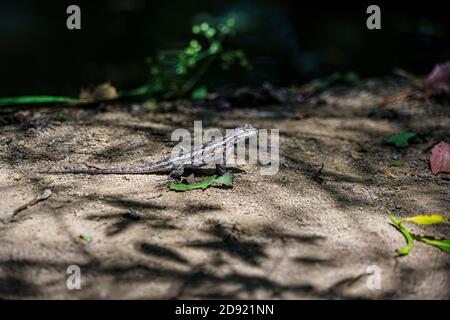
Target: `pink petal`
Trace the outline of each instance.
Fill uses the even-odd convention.
[[[436,174],[440,172],[445,172],[450,173],[450,146],[447,142],[442,141],[441,142],[435,145],[432,149],[432,154],[430,159],[431,167],[433,174]]]

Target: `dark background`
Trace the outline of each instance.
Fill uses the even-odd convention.
[[[235,86],[246,84],[259,84],[265,80],[280,85],[299,84],[316,77],[325,76],[335,71],[354,71],[363,77],[389,75],[396,66],[418,74],[428,73],[435,63],[450,59],[449,23],[450,9],[447,1],[392,1],[388,2],[372,1],[277,1],[271,0],[249,1],[214,0],[204,1],[171,0],[49,1],[2,1],[0,3],[0,96],[42,94],[63,95],[77,95],[81,86],[109,81],[121,89],[132,88],[145,81],[147,74],[144,59],[158,49],[183,47],[191,38],[192,24],[214,17],[224,17],[233,11],[241,17],[242,27],[228,43],[231,47],[244,49],[254,67],[251,72],[236,71],[227,74],[215,69],[206,81]],[[78,31],[66,30],[66,7],[75,3],[81,7],[82,30]],[[366,7],[374,3],[381,7],[382,30],[371,30],[366,29]]]

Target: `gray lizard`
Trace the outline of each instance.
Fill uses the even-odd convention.
[[[226,171],[226,163],[232,154],[236,143],[244,139],[247,139],[257,134],[258,130],[249,124],[244,124],[237,127],[224,137],[193,148],[191,151],[186,151],[166,158],[162,160],[140,166],[130,167],[94,168],[70,169],[61,171],[45,172],[52,174],[89,174],[93,175],[102,174],[142,174],[164,172],[170,172],[170,178],[178,178],[182,176],[185,169],[194,169],[215,163],[218,174],[221,175]]]

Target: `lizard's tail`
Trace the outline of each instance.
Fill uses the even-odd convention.
[[[137,167],[130,168],[125,167],[121,168],[107,168],[101,169],[97,168],[75,169],[71,169],[55,171],[50,171],[40,172],[38,173],[49,174],[87,174],[91,175],[112,174],[145,174],[151,172],[147,169],[146,171],[144,167],[141,168]]]

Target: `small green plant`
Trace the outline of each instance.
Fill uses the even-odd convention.
[[[28,96],[0,98],[0,106],[6,105],[37,104],[48,103],[83,104],[106,100],[114,100],[119,98],[141,96],[152,99],[146,107],[153,110],[157,100],[181,97],[190,93],[193,99],[204,99],[208,93],[206,85],[200,86],[199,83],[210,68],[213,62],[220,62],[222,69],[226,70],[234,65],[238,65],[248,70],[251,66],[243,50],[237,49],[224,49],[224,40],[228,37],[234,35],[236,31],[236,20],[235,16],[230,16],[216,26],[211,26],[208,22],[203,22],[192,27],[193,38],[188,42],[187,46],[181,49],[167,50],[160,51],[146,59],[148,70],[148,81],[143,85],[134,89],[117,92],[115,88],[108,83],[93,88],[83,89],[79,98],[54,96]]]
[[[413,240],[421,241],[428,244],[436,247],[445,252],[450,252],[450,239],[436,239],[415,235],[409,232],[402,224],[407,222],[412,223],[419,225],[426,225],[445,224],[450,225],[450,223],[444,216],[436,214],[429,215],[421,215],[403,219],[397,220],[394,216],[390,215],[389,217],[393,224],[403,235],[407,243],[406,247],[401,248],[396,250],[398,254],[403,255],[408,255],[413,245]]]
[[[246,69],[250,69],[251,67],[245,54],[242,50],[224,50],[224,40],[235,33],[236,18],[230,15],[224,22],[212,27],[208,22],[203,22],[192,27],[193,38],[189,42],[185,48],[172,50],[163,50],[154,55],[147,58],[146,62],[148,66],[149,78],[148,82],[144,85],[138,88],[122,93],[125,95],[147,95],[153,98],[158,98],[165,99],[183,96],[192,92],[197,99],[206,94],[206,87],[203,86],[200,91],[194,91],[199,82],[205,75],[213,62],[220,61],[222,69],[228,69],[233,65],[237,64]]]

